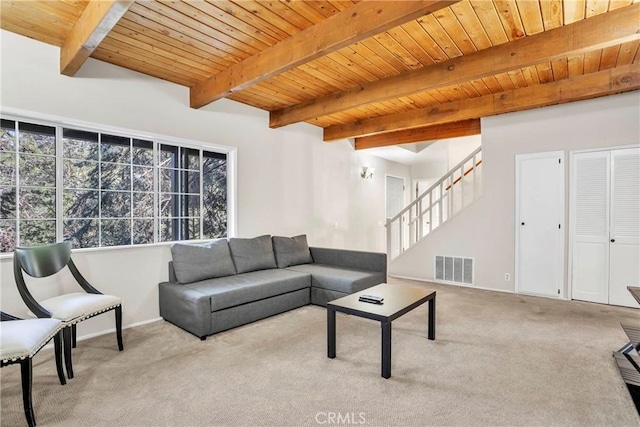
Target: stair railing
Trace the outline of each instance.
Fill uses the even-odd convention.
[[[390,261],[394,260],[404,252],[417,244],[437,228],[456,215],[480,196],[482,189],[482,148],[478,147],[463,160],[392,218],[387,220],[386,226],[387,236],[387,254]]]

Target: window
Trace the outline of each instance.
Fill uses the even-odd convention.
[[[17,242],[26,245],[36,244],[45,241],[55,242],[56,232],[56,160],[55,151],[56,147],[55,128],[6,120],[1,121],[2,134],[0,138],[0,251],[10,251]]]
[[[160,241],[187,240],[201,237],[212,238],[226,234],[227,215],[225,207],[227,203],[226,192],[226,155],[163,144],[160,148],[159,174],[160,178]]]
[[[142,140],[64,128],[63,133],[63,230],[64,238],[71,240],[74,247],[117,246],[135,244],[154,243],[154,180],[153,142]]]
[[[3,119],[0,143],[0,252],[12,251],[15,245],[47,244],[62,239],[71,241],[74,248],[106,247],[208,238],[227,237],[227,154],[190,147],[131,137],[63,127],[45,126]],[[62,182],[56,183],[57,172],[61,172]]]

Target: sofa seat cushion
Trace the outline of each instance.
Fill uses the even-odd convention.
[[[239,274],[222,278],[211,279],[184,285],[183,286],[199,292],[210,299],[211,312],[217,311],[251,302],[310,287],[311,283],[309,273],[290,271],[279,269],[269,269]]]
[[[363,290],[386,281],[386,277],[384,273],[378,272],[319,264],[307,264],[288,267],[285,270],[311,274],[311,285],[314,287],[341,292],[349,294]]]

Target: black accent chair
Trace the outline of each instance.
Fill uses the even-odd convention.
[[[71,350],[76,347],[76,326],[79,322],[111,310],[115,310],[116,330],[119,351],[123,351],[122,330],[122,298],[110,295],[104,295],[91,285],[80,273],[71,258],[71,249],[69,241],[41,246],[25,247],[16,247],[14,251],[14,274],[19,293],[27,306],[37,318],[53,318],[62,320],[65,364],[68,378],[73,378],[73,371]],[[83,291],[65,294],[40,301],[36,300],[29,291],[24,279],[23,271],[33,278],[42,278],[50,276],[61,271],[64,267],[68,267],[71,273]]]
[[[32,359],[53,337],[54,341],[55,358],[58,377],[62,385],[66,384],[62,366],[61,343],[61,336],[62,322],[57,319],[30,319],[24,320],[0,311],[0,321],[5,322],[1,327],[0,342],[0,357],[1,367],[19,363],[21,368],[21,376],[24,412],[29,426],[35,426],[36,424],[32,400]]]

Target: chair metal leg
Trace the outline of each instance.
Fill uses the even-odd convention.
[[[74,324],[73,324],[71,328],[72,330],[72,348],[76,348],[76,337],[77,333],[76,326],[78,325]]]
[[[32,427],[36,425],[32,402],[32,360],[30,357],[20,361],[21,369],[21,377],[22,385],[23,403],[25,416],[29,427]]]
[[[63,330],[63,338],[64,344],[63,344],[65,364],[68,379],[73,379],[72,356],[72,334],[71,327],[65,327]]]
[[[116,327],[117,339],[119,351],[123,351],[122,327],[122,306],[119,306],[115,308]]]
[[[66,385],[66,379],[63,371],[62,358],[62,331],[59,331],[54,337],[54,344],[55,360],[57,372],[61,385]]]

